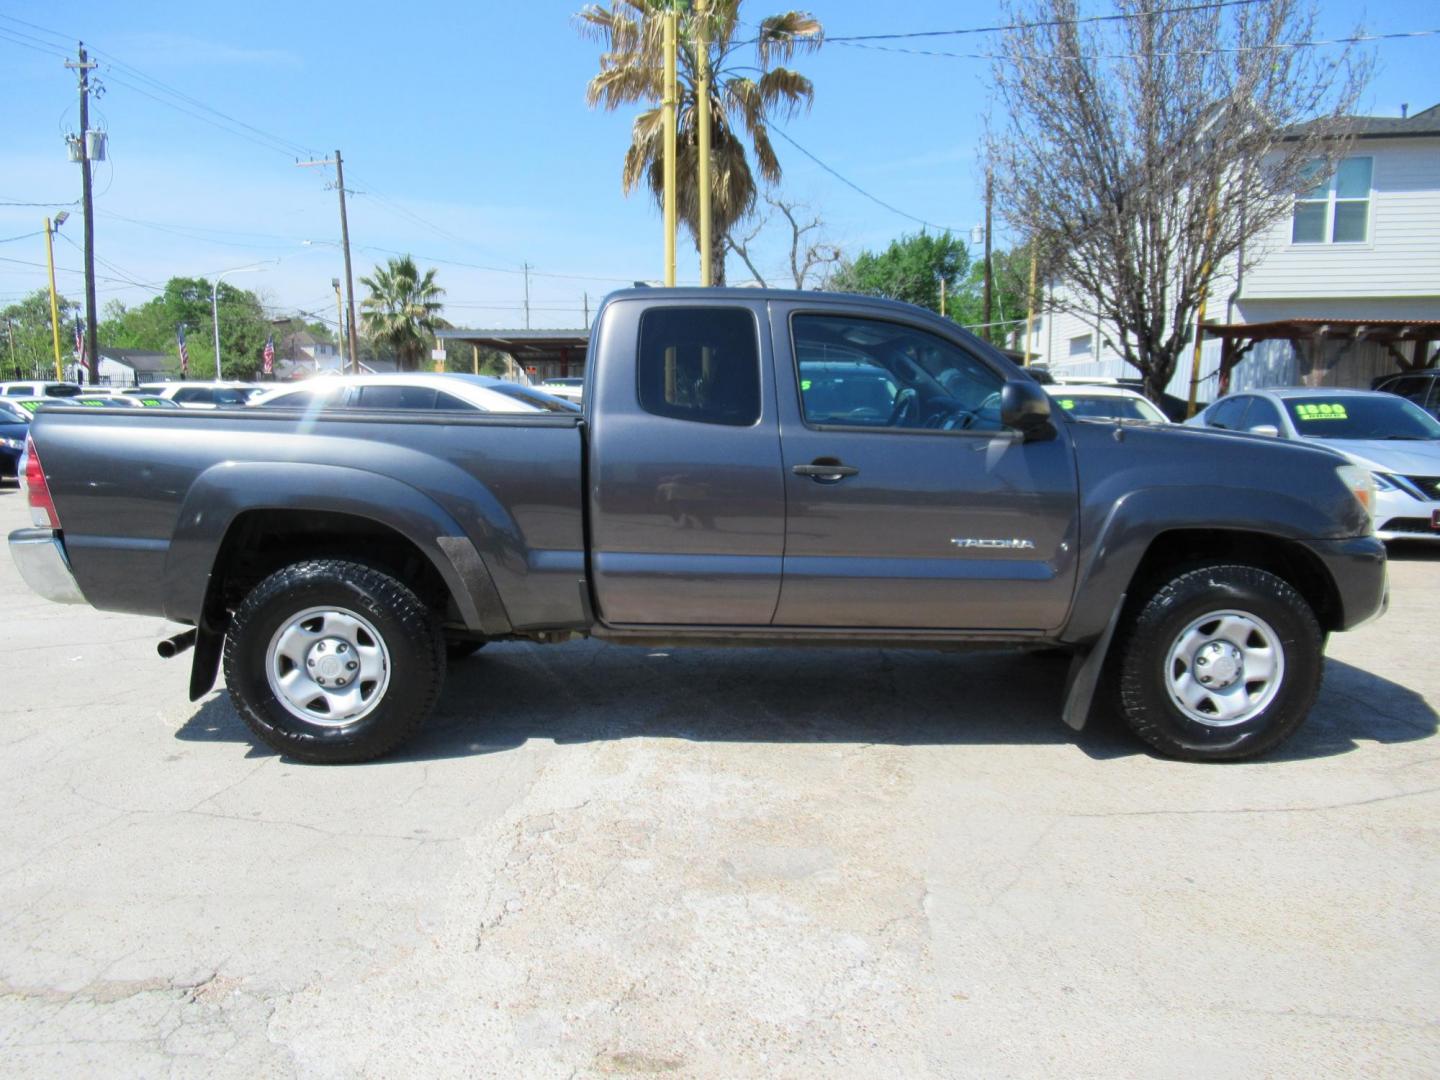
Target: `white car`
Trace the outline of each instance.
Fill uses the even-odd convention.
[[[1171,422],[1155,404],[1138,392],[1112,385],[1075,383],[1056,385],[1046,388],[1052,399],[1069,416],[1080,419],[1145,422],[1165,424]]]
[[[144,384],[124,390],[125,395],[151,397],[173,401],[182,408],[209,410],[244,406],[257,392],[257,388],[252,384],[228,381],[200,381],[183,380],[169,382]]]
[[[1440,422],[1407,399],[1389,393],[1341,388],[1282,388],[1233,393],[1217,401],[1191,419],[1186,424],[1318,443],[1373,474],[1376,490],[1372,514],[1381,540],[1420,539],[1440,542]]]
[[[61,381],[41,380],[43,381],[16,381],[0,382],[0,396],[13,397],[71,397],[80,395],[84,390],[78,384]]]
[[[578,412],[578,406],[533,388],[490,377],[454,373],[408,373],[404,374],[317,377],[260,394],[250,402],[251,407],[312,409],[327,408],[426,411],[473,411],[507,413]]]
[[[580,404],[583,395],[584,379],[576,377],[545,379],[538,388],[547,393]]]

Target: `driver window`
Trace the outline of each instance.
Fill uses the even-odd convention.
[[[934,335],[896,323],[847,316],[795,315],[792,319],[792,338],[804,417],[807,424],[882,429],[1000,431],[999,398],[1002,378],[962,349]]]

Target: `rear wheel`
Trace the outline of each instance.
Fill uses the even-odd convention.
[[[1318,693],[1323,672],[1323,635],[1312,610],[1297,590],[1276,575],[1246,565],[1216,564],[1181,572],[1155,589],[1124,628],[1116,649],[1119,708],[1134,732],[1164,754],[1192,761],[1239,759],[1265,753],[1293,733],[1306,718]]]
[[[445,674],[445,644],[435,616],[409,588],[385,573],[363,565],[335,560],[301,562],[276,572],[256,586],[236,611],[225,641],[225,679],[236,708],[253,732],[269,746],[290,756],[312,763],[360,762],[384,754],[415,733],[433,709]]]

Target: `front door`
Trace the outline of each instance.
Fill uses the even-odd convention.
[[[799,627],[1049,630],[1062,624],[1074,585],[1078,514],[1076,477],[1072,448],[1060,422],[1055,438],[1026,442],[999,422],[1003,369],[954,337],[882,313],[864,317],[777,303],[771,313],[787,511],[785,555],[775,625]]]

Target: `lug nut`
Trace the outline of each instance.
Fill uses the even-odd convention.
[[[349,661],[346,665],[348,670],[355,670],[358,666],[357,662],[353,661]]]
[[[1197,665],[1203,666],[1208,664],[1208,658],[1203,655],[1197,658]]]
[[[315,661],[313,657],[307,659],[307,665],[313,668],[315,665]]]
[[[326,684],[326,681],[324,677],[318,677],[316,680],[317,683],[322,686]]]
[[[337,645],[337,652],[343,653],[347,651],[348,647],[344,642]]]

